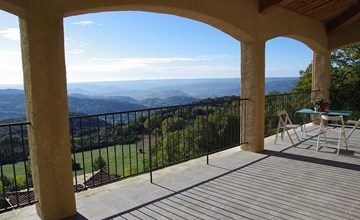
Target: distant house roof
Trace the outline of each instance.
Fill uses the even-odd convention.
[[[86,188],[84,187],[91,187],[98,186],[102,184],[111,182],[117,179],[117,177],[106,172],[101,170],[96,170],[98,171],[94,171],[94,173],[88,173],[84,175],[78,175],[76,181],[74,176],[74,191],[80,191],[84,189]],[[84,188],[80,188],[79,185],[82,185],[83,187]]]
[[[85,182],[84,180],[84,176],[78,176],[77,179],[77,184],[75,184],[75,177],[74,180],[74,191],[76,192],[81,191],[85,189],[88,187],[98,186],[105,183],[108,183],[117,179],[115,175],[108,174],[108,173],[104,171],[99,170],[92,173],[87,173],[85,176]],[[9,207],[15,207],[27,205],[36,202],[34,192],[32,188],[28,189],[30,190],[25,190],[9,192],[5,192],[5,196],[6,202],[7,202]]]
[[[33,189],[28,189],[30,190],[26,190],[11,192],[5,192],[5,198],[10,207],[15,207],[27,205],[36,202],[35,197]]]
[[[107,172],[100,170],[99,170],[92,176],[84,182],[85,185],[89,187],[92,186],[101,185],[101,184],[110,182],[116,180],[116,176],[107,173]]]

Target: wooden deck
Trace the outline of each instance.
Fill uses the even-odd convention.
[[[342,149],[339,156],[336,156],[336,139],[330,139],[330,143],[322,146],[319,152],[315,152],[316,138],[309,137],[297,145],[292,147],[288,137],[274,145],[274,136],[265,139],[265,150],[261,153],[241,152],[238,147],[210,156],[210,165],[206,165],[206,158],[201,158],[154,172],[154,184],[149,183],[149,174],[143,175],[76,194],[78,215],[75,219],[327,219],[360,219],[360,130],[358,129],[349,140],[349,150]],[[39,219],[36,214],[34,206],[31,206],[0,215],[0,218]],[[309,127],[309,135],[317,133],[316,127]]]

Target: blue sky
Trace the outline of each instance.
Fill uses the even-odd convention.
[[[240,42],[219,30],[200,22],[176,16],[161,14],[141,12],[108,12],[69,17],[64,19],[66,65],[68,82],[83,82],[150,79],[225,78],[240,77]],[[305,45],[297,41],[286,38],[277,38],[267,42],[266,47],[266,77],[282,77],[299,76],[299,70],[306,68],[312,59],[312,51]],[[22,71],[19,32],[19,25],[17,17],[0,10],[0,84],[22,84]]]

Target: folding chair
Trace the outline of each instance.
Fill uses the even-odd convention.
[[[337,155],[339,154],[340,150],[340,146],[342,141],[344,142],[347,150],[348,150],[347,144],[347,140],[346,135],[344,121],[342,116],[335,116],[321,115],[320,122],[320,126],[318,135],[316,151],[318,151],[320,146],[320,137],[322,133],[325,139],[325,143],[327,143],[326,133],[331,132],[337,134],[338,134],[338,139]],[[329,122],[327,121],[336,121],[340,122],[340,128],[330,128],[325,125]]]
[[[350,124],[354,124],[354,126],[350,132],[347,137],[347,141],[349,139],[352,134],[356,129],[358,126],[360,129],[360,118],[358,121],[350,120],[346,121]]]
[[[294,132],[299,142],[300,142],[300,139],[295,129],[296,129],[302,126],[298,124],[292,124],[292,123],[286,111],[287,110],[283,110],[279,112],[278,113],[279,119],[275,141],[274,143],[276,144],[279,132],[281,131],[281,140],[283,140],[284,135],[285,131],[289,137],[291,141],[292,145],[294,145],[294,143],[288,130],[292,129]]]

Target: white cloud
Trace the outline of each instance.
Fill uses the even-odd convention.
[[[7,39],[15,41],[20,41],[20,32],[18,28],[8,28],[4,30],[0,30],[0,36]]]
[[[155,71],[160,71],[160,69],[164,68],[164,65],[171,63],[181,63],[183,64],[189,62],[194,62],[209,61],[212,59],[201,57],[197,58],[177,57],[172,57],[168,58],[113,58],[115,59],[95,58],[91,59],[87,62],[76,65],[69,65],[69,71],[78,71],[101,72],[114,72],[128,70],[126,71],[133,70],[144,72]],[[67,53],[74,54],[80,54],[85,51],[79,50],[74,50]]]
[[[76,25],[80,25],[85,26],[92,25],[96,22],[87,20],[85,21],[79,21],[71,23],[71,24]]]
[[[75,49],[77,50],[68,51],[65,53],[77,55],[85,53],[85,51],[83,50]]]
[[[304,67],[300,65],[267,65],[265,69],[266,76],[277,77],[295,77],[299,76],[299,72],[300,70],[304,70]]]
[[[23,74],[21,58],[21,53],[17,51],[0,51],[0,84],[21,84],[23,81]]]
[[[21,60],[21,52],[19,51],[0,51],[0,63],[7,62],[20,62]]]
[[[164,63],[183,62],[191,62],[204,61],[208,61],[212,60],[211,58],[201,57],[193,58],[183,57],[179,57],[159,58],[146,58],[137,57],[133,58],[116,58],[110,59],[98,58],[94,58],[89,61],[96,62],[112,63],[133,64],[153,64],[157,63],[159,64]]]
[[[84,62],[84,61],[76,63],[72,62],[67,64],[68,78],[68,82],[95,81],[120,80],[153,79],[167,79],[207,77],[239,77],[240,73],[240,66],[233,65],[220,64],[213,62],[212,57],[163,57],[161,58],[122,58],[116,59],[94,58]]]
[[[304,67],[300,65],[269,65],[266,67],[266,71],[275,71],[292,70],[297,69],[298,71],[302,69]]]

